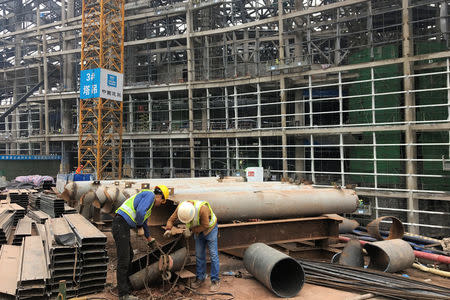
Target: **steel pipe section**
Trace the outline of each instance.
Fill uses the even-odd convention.
[[[383,240],[402,239],[405,231],[404,232],[404,227],[402,223],[398,218],[391,216],[385,216],[376,219],[370,222],[367,226],[367,232],[373,237],[379,240]],[[388,219],[392,219],[392,223],[389,230],[389,234],[387,238],[383,238],[381,234],[380,227],[381,222]]]
[[[133,289],[138,290],[143,289],[147,282],[147,285],[153,282],[160,280],[162,273],[159,269],[159,262],[157,261],[152,264],[129,276],[130,283]],[[182,267],[188,253],[186,248],[182,248],[169,255],[173,261],[173,265],[170,271],[179,271]]]
[[[245,251],[244,258],[244,264],[246,269],[256,278],[277,295],[284,298],[295,297],[302,288],[304,283],[305,277],[304,271],[299,262],[288,256],[262,243],[254,243]]]
[[[286,190],[240,191],[236,192],[208,193],[175,194],[173,198],[175,202],[181,202],[187,200],[204,200],[210,203],[214,212],[217,216],[220,222],[232,221],[238,219],[250,219],[255,218],[264,219],[293,218],[303,216],[315,216],[330,213],[349,213],[355,211],[358,205],[358,197],[354,190],[337,189],[329,188],[327,189],[308,189]]]
[[[391,240],[380,241],[371,243],[365,243],[364,248],[368,253],[370,260],[369,267],[386,272],[395,272],[403,270],[407,268],[411,267],[414,262],[415,258],[414,250],[412,248],[407,242],[400,239],[395,239]]]

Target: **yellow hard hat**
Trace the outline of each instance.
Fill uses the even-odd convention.
[[[164,199],[165,200],[169,199],[169,190],[167,186],[163,185],[157,185],[159,186],[155,186],[155,192],[158,188],[161,191]]]

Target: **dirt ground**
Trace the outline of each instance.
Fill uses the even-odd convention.
[[[243,275],[242,278],[221,275],[221,284],[218,292],[231,293],[235,299],[250,300],[273,299],[280,299],[263,285],[245,271],[242,260],[230,256],[225,254],[220,254],[221,269],[221,273],[225,271],[241,271]],[[305,284],[297,296],[291,299],[314,300],[318,299],[349,300],[358,297],[360,294],[309,284]],[[205,295],[199,295],[194,293],[184,286],[188,284],[186,280],[179,280],[178,284],[170,293],[161,299],[192,300],[219,300],[234,299],[230,296],[224,295],[208,295],[210,283],[206,282],[197,292]],[[96,297],[111,300],[118,299],[117,294],[115,272],[117,260],[115,245],[114,241],[110,232],[104,232],[107,236],[108,240],[107,246],[109,258],[107,285],[104,292],[99,294],[91,295],[87,298]],[[446,287],[450,286],[450,280],[414,269],[408,269],[403,273],[417,280]],[[132,293],[142,299],[154,299],[161,296],[169,287],[165,286],[163,290],[161,285],[152,287],[147,290],[136,291]],[[145,254],[147,250],[147,246],[145,240],[141,237],[132,234],[131,240],[135,253],[135,257]],[[385,299],[377,297],[371,299]],[[189,269],[194,270],[193,265]]]

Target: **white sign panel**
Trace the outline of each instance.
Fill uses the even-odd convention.
[[[105,69],[101,69],[100,76],[100,97],[106,99],[121,101],[123,100],[123,74]]]
[[[85,70],[81,71],[80,78],[80,98],[83,99],[97,98],[100,97],[106,99],[118,101],[123,101],[123,74],[105,69],[97,68],[98,69]]]

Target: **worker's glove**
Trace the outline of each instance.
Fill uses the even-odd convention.
[[[183,232],[183,234],[185,238],[189,238],[191,236],[191,232],[189,228],[186,228]]]
[[[152,250],[157,248],[157,243],[155,239],[156,238],[151,238],[148,242],[147,244],[150,249],[152,249]]]
[[[165,231],[163,236],[166,238],[170,238],[172,235],[171,230],[167,230]]]

